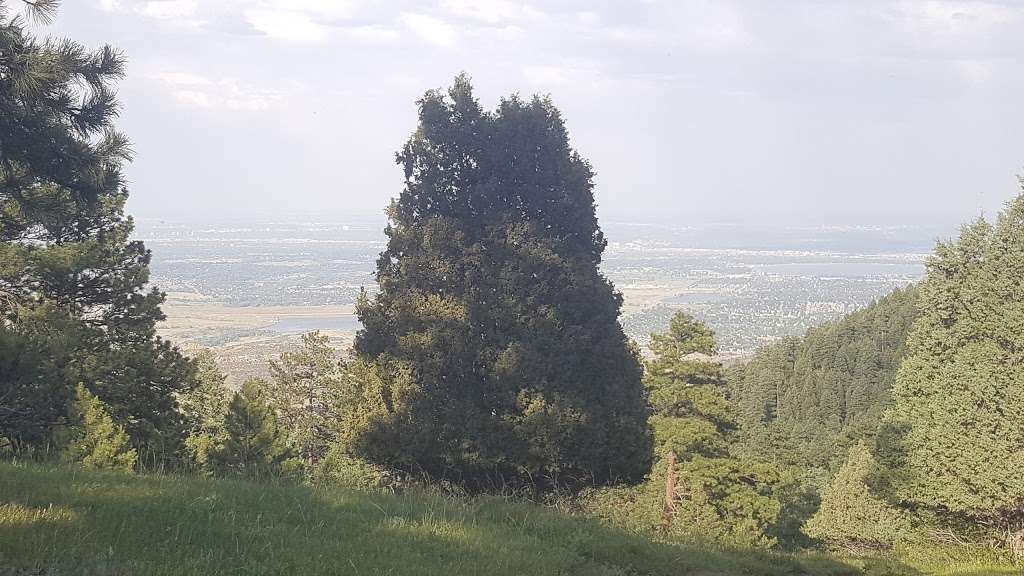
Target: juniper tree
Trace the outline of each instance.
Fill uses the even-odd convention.
[[[396,157],[405,174],[405,188],[389,209],[388,244],[377,262],[378,294],[360,300],[357,310],[363,325],[354,346],[360,360],[374,365],[361,393],[362,403],[348,430],[353,449],[368,459],[391,466],[480,486],[502,481],[567,484],[640,478],[649,467],[650,450],[639,362],[617,321],[622,298],[597,268],[606,243],[595,216],[592,167],[571,147],[562,117],[549,98],[505,97],[495,111],[485,111],[475,98],[468,78],[461,75],[447,92],[429,91],[419,102],[419,127]]]
[[[123,210],[127,194],[121,170],[130,157],[128,141],[113,127],[118,108],[113,85],[123,74],[124,58],[109,45],[93,52],[70,40],[37,40],[26,28],[25,20],[12,13],[10,2],[0,1],[0,321],[7,332],[15,333],[59,359],[60,373],[47,382],[56,389],[50,398],[54,405],[36,412],[38,418],[11,428],[10,421],[0,423],[6,437],[39,442],[36,430],[52,426],[76,383],[82,382],[108,405],[115,418],[124,423],[135,444],[170,452],[177,444],[181,425],[173,394],[191,384],[192,366],[178,351],[155,335],[155,323],[163,318],[159,307],[165,295],[147,287],[150,255],[141,242],[129,240],[133,225]],[[28,2],[33,15],[52,17],[56,1]],[[32,382],[34,377],[22,374],[10,382]]]
[[[908,351],[898,373],[878,443],[878,458],[884,472],[879,480],[888,493],[901,502],[949,515],[1000,527],[1024,541],[1024,420],[1024,286],[1024,193],[1010,202],[993,225],[981,219],[963,228],[958,240],[939,244],[927,264],[927,275],[920,288],[919,314],[908,339]]]

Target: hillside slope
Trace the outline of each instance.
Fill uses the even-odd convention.
[[[516,504],[493,498],[468,502],[432,494],[374,495],[343,490],[158,475],[117,475],[70,469],[0,463],[0,574],[121,574],[142,575],[265,574],[381,574],[426,575],[442,574],[537,575],[698,574],[702,576],[819,574],[835,575],[856,573],[851,568],[818,556],[799,557],[660,544],[536,506]]]
[[[906,336],[917,314],[917,288],[910,286],[893,292],[870,305],[839,320],[810,329],[803,337],[790,338],[762,348],[750,362],[732,369],[728,377],[731,398],[737,406],[750,451],[760,457],[804,468],[834,468],[843,461],[850,445],[862,436],[872,434],[877,427],[904,353]]]

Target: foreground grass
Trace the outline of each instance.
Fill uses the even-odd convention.
[[[294,576],[337,574],[454,575],[458,574],[611,576],[618,575],[843,575],[862,571],[819,556],[796,557],[735,550],[657,544],[637,536],[535,506],[490,499],[467,501],[430,494],[377,495],[338,489],[160,475],[124,475],[0,462],[0,574],[90,574],[117,575],[288,574]]]

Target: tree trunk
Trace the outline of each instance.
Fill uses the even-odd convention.
[[[665,499],[661,525],[661,530],[666,531],[670,528],[675,511],[676,486],[677,482],[677,473],[676,469],[677,459],[676,455],[674,451],[670,451],[668,456],[666,481],[665,488]]]
[[[1007,545],[1014,560],[1018,562],[1024,560],[1024,529],[1023,529],[1007,533]]]

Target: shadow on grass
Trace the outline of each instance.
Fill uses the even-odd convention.
[[[447,574],[616,576],[644,574],[723,576],[853,575],[858,574],[913,576],[920,573],[890,566],[884,571],[866,572],[824,556],[778,554],[718,547],[659,543],[585,519],[570,517],[548,509],[489,497],[468,501],[434,494],[412,493],[385,495],[301,486],[172,476],[104,474],[73,469],[0,464],[0,501],[41,509],[51,505],[72,511],[69,521],[60,524],[0,522],[0,574],[40,574],[127,574],[138,575],[203,574],[385,574],[418,575]]]

